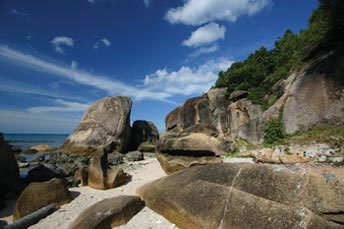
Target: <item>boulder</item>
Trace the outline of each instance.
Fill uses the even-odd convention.
[[[27,148],[28,149],[24,149],[22,152],[22,153],[29,154],[35,154],[39,152],[35,149]]]
[[[90,166],[88,168],[88,185],[93,188],[103,190],[114,188],[119,186],[125,183],[130,176],[124,172],[121,168],[112,168],[108,167],[107,150],[105,149],[98,153],[97,153],[92,157]]]
[[[74,177],[75,179],[80,181],[80,185],[83,186],[87,186],[88,184],[88,169],[86,168],[81,168],[77,170],[76,171]]]
[[[45,165],[40,164],[29,171],[26,177],[26,180],[29,182],[43,182],[48,181],[54,178],[57,178],[64,179],[65,175],[62,169],[58,167],[59,166],[45,164]]]
[[[171,112],[166,116],[165,121],[167,131],[181,132],[190,127],[198,123],[204,123],[210,125],[214,120],[211,107],[210,108],[210,103],[206,94],[201,96],[189,99],[180,107],[177,108]]]
[[[2,133],[0,133],[0,188],[0,199],[8,192],[14,189],[16,184],[16,182],[19,178],[19,170],[17,162],[14,153],[12,152],[10,147],[4,139]]]
[[[66,187],[63,180],[55,178],[49,181],[40,183],[32,183],[24,189],[17,200],[13,214],[13,221],[16,221],[21,218],[41,208],[53,203],[57,204],[59,206],[68,203],[72,200],[71,194]]]
[[[216,138],[206,135],[202,133],[190,133],[192,134],[170,135],[166,135],[158,141],[157,146],[157,150],[162,153],[165,153],[173,155],[194,156],[207,156],[224,155],[228,153],[219,147],[219,142]]]
[[[189,156],[179,156],[160,153],[157,152],[156,155],[157,160],[159,161],[160,165],[166,174],[169,175],[184,169],[199,165],[213,164],[216,163],[222,163],[222,159],[220,157],[208,156],[195,157]]]
[[[299,131],[306,131],[320,123],[327,123],[336,125],[340,125],[344,124],[344,102],[343,104],[344,92],[343,87],[340,80],[344,72],[339,66],[342,66],[344,62],[344,58],[342,56],[341,61],[342,63],[335,68],[329,67],[331,68],[325,70],[325,74],[323,73],[324,69],[318,69],[321,67],[312,66],[308,69],[296,73],[297,75],[295,81],[290,84],[287,92],[289,96],[284,105],[283,122],[287,134],[293,134]],[[321,64],[330,64],[325,62]]]
[[[113,142],[114,144],[112,151],[121,152],[126,152],[129,143],[130,131],[130,115],[132,103],[131,99],[129,97],[121,96],[110,96],[99,100],[90,106],[84,114],[80,123],[73,133],[69,136],[59,150],[64,153],[73,153],[87,155],[91,155],[101,149]]]
[[[226,99],[227,93],[227,89],[225,88],[212,88],[207,92],[207,96],[209,100],[210,104],[209,102],[212,111],[216,109],[220,109],[222,110],[227,109],[227,107],[229,104],[229,102],[227,98]]]
[[[69,225],[68,229],[104,229],[108,229],[125,224],[134,216],[144,207],[144,202],[140,200],[140,198],[136,196],[119,196],[117,197],[105,199],[89,207],[85,210]]]
[[[147,206],[181,228],[270,228],[343,228],[344,218],[344,180],[337,178],[335,173],[316,172],[317,168],[274,165],[265,165],[244,163],[234,164],[223,163],[225,164],[213,164],[202,166],[196,166],[146,184],[136,191]]]
[[[139,145],[138,150],[139,151],[145,153],[154,153],[156,150],[156,146],[154,144],[148,143],[143,143]]]
[[[238,100],[245,98],[249,97],[248,96],[248,92],[247,91],[239,90],[237,91],[235,91],[230,94],[229,99],[230,101],[235,102]]]
[[[50,146],[46,144],[40,144],[42,145],[38,145],[36,146],[30,147],[31,150],[35,150],[39,152],[48,152],[57,150],[57,148],[55,147]]]
[[[131,135],[131,150],[137,150],[140,144],[145,143],[149,143],[154,144],[158,139],[159,141],[159,134],[158,130],[154,124],[152,122],[148,121],[147,121],[138,120],[133,123]]]
[[[132,152],[128,152],[130,153],[126,154],[126,157],[128,161],[139,161],[144,160],[144,156],[142,152],[138,151],[134,151]]]

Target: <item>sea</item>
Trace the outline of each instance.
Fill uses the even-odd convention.
[[[4,138],[9,144],[13,145],[18,146],[23,150],[28,148],[34,146],[42,144],[47,144],[50,146],[56,147],[60,147],[68,136],[68,134],[8,134],[4,133]],[[36,158],[39,154],[29,154],[21,153],[20,155],[25,157],[28,162],[29,162]],[[32,168],[31,166],[27,168],[25,168],[20,170],[20,173],[23,177],[27,174],[28,170]]]

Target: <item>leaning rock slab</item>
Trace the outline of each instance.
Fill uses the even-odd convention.
[[[179,156],[167,155],[169,154],[156,153],[156,157],[165,173],[169,175],[175,172],[188,168],[199,165],[204,165],[218,163],[222,163],[222,159],[219,157],[209,156],[197,157]]]
[[[90,106],[84,114],[80,123],[76,129],[67,139],[59,150],[64,153],[73,153],[86,155],[90,155],[112,142],[116,144],[112,150],[113,151],[122,152],[126,151],[129,143],[130,127],[130,115],[132,103],[131,99],[129,97],[121,96],[110,96],[99,100]]]
[[[19,197],[16,204],[13,214],[13,220],[15,221],[35,211],[52,203],[54,203],[60,206],[64,204],[69,203],[72,199],[71,194],[66,187],[63,180],[55,178],[47,182],[37,183],[32,183],[26,188],[24,190]]]
[[[228,154],[220,148],[220,143],[216,138],[208,136],[204,134],[200,133],[190,133],[192,134],[172,135],[167,135],[163,138],[161,138],[157,144],[157,150],[160,152],[166,153],[174,155],[202,156],[206,156],[223,155]]]
[[[336,183],[329,182],[325,175],[320,176],[311,169],[305,168],[267,165],[249,164],[215,164],[190,168],[144,185],[136,191],[148,207],[160,214],[181,228],[269,228],[344,228],[339,223],[343,224],[341,216],[344,211],[344,185],[342,180]],[[324,218],[328,214],[336,216],[336,218]]]
[[[92,157],[90,166],[88,168],[88,185],[93,188],[95,189],[104,190],[114,188],[119,186],[125,183],[126,182],[129,175],[124,172],[121,168],[110,168],[108,165],[107,153],[106,150],[102,150],[104,151],[99,152]]]
[[[144,202],[141,201],[139,197],[133,196],[120,196],[113,198],[105,199],[91,206],[82,212],[74,221],[68,228],[71,229],[111,229],[112,227],[119,226],[125,224],[144,207]]]

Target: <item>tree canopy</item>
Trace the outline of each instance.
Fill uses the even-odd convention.
[[[297,34],[288,29],[282,37],[278,38],[271,50],[262,47],[250,55],[246,60],[232,64],[230,68],[226,71],[221,71],[214,87],[226,87],[229,93],[238,90],[247,90],[249,93],[249,98],[254,103],[263,105],[266,108],[273,104],[281,94],[279,91],[272,96],[265,96],[273,93],[271,88],[280,80],[286,78],[291,71],[303,65],[305,58],[306,49],[315,44],[319,44],[323,47],[334,45],[343,45],[344,37],[344,0],[319,0],[319,6],[312,14],[309,20],[309,24],[307,29],[301,31]]]

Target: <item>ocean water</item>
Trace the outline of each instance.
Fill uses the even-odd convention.
[[[23,149],[24,149],[41,144],[47,144],[54,147],[58,147],[63,144],[64,140],[69,136],[66,134],[4,134],[4,136],[5,140],[9,142],[12,145],[19,146]]]
[[[4,139],[9,142],[9,144],[17,146],[24,150],[30,147],[42,144],[47,144],[50,146],[56,147],[60,147],[68,136],[67,134],[4,134]],[[27,154],[21,153],[21,156],[24,156],[28,162],[29,162],[36,158],[39,154],[40,153],[34,154]],[[35,166],[31,166],[29,167],[20,169],[20,175],[24,178],[27,174],[27,172]]]

